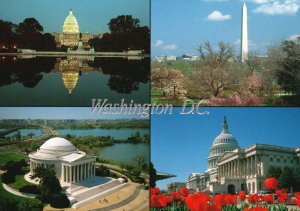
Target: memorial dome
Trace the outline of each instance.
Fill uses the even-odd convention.
[[[59,151],[68,151],[72,152],[77,149],[76,148],[72,143],[65,139],[60,137],[55,137],[48,140],[42,145],[41,145],[40,149],[46,150]]]
[[[79,33],[79,28],[78,23],[76,18],[73,14],[72,9],[71,11],[70,9],[69,14],[66,18],[63,26],[63,33]]]
[[[72,143],[65,139],[60,137],[55,137],[48,140],[35,152],[30,153],[30,157],[32,158],[43,159],[59,159],[64,156],[69,155],[73,153],[77,153],[79,152],[75,146]]]

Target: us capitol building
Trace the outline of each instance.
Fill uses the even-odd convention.
[[[72,8],[71,10],[70,8],[69,14],[66,18],[63,25],[63,29],[62,33],[59,33],[55,32],[51,33],[55,38],[55,40],[57,47],[65,46],[70,47],[77,47],[81,38],[83,44],[83,48],[84,47],[88,48],[89,46],[88,42],[90,39],[97,38],[101,38],[102,34],[95,35],[87,32],[85,33],[80,33],[79,28],[79,26],[76,18],[73,14]]]
[[[221,133],[216,137],[210,150],[210,153],[208,159],[208,169],[203,173],[190,173],[187,183],[187,187],[192,191],[209,191],[213,193],[235,193],[242,190],[248,193],[256,193],[260,191],[265,190],[264,181],[266,178],[266,174],[270,166],[277,166],[282,168],[286,166],[293,169],[296,172],[300,172],[300,147],[294,148],[284,147],[262,144],[255,144],[240,150],[237,140],[229,133],[227,121],[225,117]]]

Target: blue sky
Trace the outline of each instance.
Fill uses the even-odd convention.
[[[163,55],[175,55],[179,56],[185,53],[198,55],[197,48],[206,41],[210,41],[215,47],[219,41],[223,41],[236,47],[237,52],[240,49],[239,42],[241,30],[241,10],[243,1],[239,0],[151,0],[151,8],[152,56]],[[249,50],[256,51],[262,54],[266,52],[267,47],[271,44],[277,43],[294,35],[300,35],[299,13],[300,5],[300,0],[246,0],[248,11],[248,30]]]
[[[92,113],[91,107],[0,107],[0,119],[38,119],[131,119],[133,118],[137,119],[141,118],[140,115],[118,114],[120,115],[106,114],[101,113],[99,114],[96,112]]]
[[[149,0],[41,0],[0,0],[0,19],[17,23],[22,22],[25,18],[32,17],[36,18],[44,28],[44,32],[61,32],[64,21],[71,7],[74,15],[77,19],[79,26],[81,32],[104,33],[109,31],[107,24],[111,18],[114,18],[120,15],[131,15],[135,18],[139,18],[142,26],[150,26],[150,5]]]
[[[151,118],[151,159],[157,171],[178,175],[176,177],[156,182],[158,187],[166,189],[167,183],[176,181],[185,182],[191,172],[204,172],[207,168],[207,158],[209,154],[209,150],[213,142],[214,138],[220,134],[225,114],[226,115],[230,133],[237,139],[239,147],[243,148],[256,143],[267,144],[290,147],[300,147],[300,138],[299,134],[300,128],[300,108],[243,108],[219,107],[217,108],[210,108],[204,109],[209,111],[209,115],[182,115],[178,114],[180,108],[171,115],[153,115]]]

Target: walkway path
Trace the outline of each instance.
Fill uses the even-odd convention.
[[[137,186],[135,190],[129,197],[124,200],[112,205],[102,208],[98,209],[93,209],[89,211],[110,211],[124,206],[128,204],[134,200],[135,199],[136,199],[139,194],[142,187],[143,186]]]
[[[110,210],[119,211],[148,211],[149,209],[149,190],[144,190],[140,188],[141,186],[140,184],[129,182],[127,187],[124,188],[105,197],[98,200],[92,202],[78,209],[75,210],[78,211],[96,211],[100,210],[102,211],[104,208],[106,211],[109,206]],[[57,209],[51,208],[48,204],[44,209],[44,211],[50,211],[59,210],[61,211],[61,209]],[[70,208],[64,210],[68,211],[74,211],[74,209]],[[112,206],[115,205],[117,206]]]

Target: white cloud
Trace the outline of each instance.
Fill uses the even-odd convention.
[[[271,2],[270,0],[248,0],[251,2],[258,4],[263,4]]]
[[[287,39],[289,40],[296,41],[299,39],[300,39],[300,34],[295,34],[291,36]]]
[[[241,44],[241,39],[238,39],[234,41],[233,44],[238,46],[239,45]]]
[[[207,19],[211,21],[222,21],[229,20],[231,17],[231,15],[229,14],[224,15],[219,11],[216,10],[214,11],[210,14],[208,15]]]
[[[161,40],[158,40],[152,45],[155,47],[160,47],[165,43]]]
[[[170,45],[166,45],[162,46],[162,49],[165,50],[176,50],[177,49],[177,45],[173,44],[168,44]]]
[[[300,7],[300,0],[284,0],[286,1],[280,0],[253,0],[251,1],[255,3],[262,4],[253,10],[253,12],[257,13],[261,13],[269,15],[276,15],[289,14],[293,14],[297,13]]]
[[[158,48],[165,50],[175,50],[177,49],[177,45],[175,44],[164,44],[166,43],[162,40],[156,40],[155,43],[151,44],[155,47]]]

